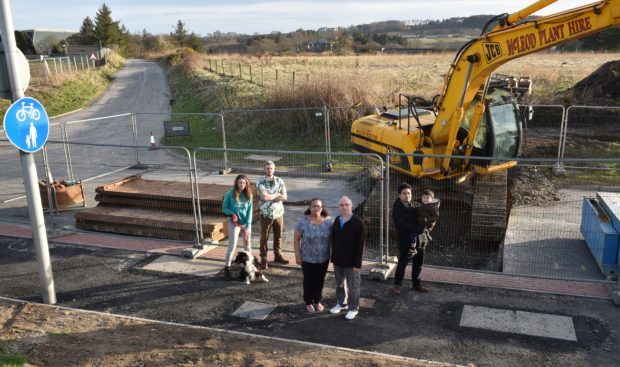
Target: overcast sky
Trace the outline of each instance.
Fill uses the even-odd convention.
[[[321,0],[296,1],[278,0],[265,1],[249,0],[218,0],[109,0],[104,2],[111,8],[113,20],[122,22],[131,33],[140,32],[144,29],[153,34],[170,33],[180,18],[185,24],[187,30],[203,36],[214,31],[245,33],[269,33],[273,31],[288,32],[301,28],[307,30],[323,27],[347,26],[389,20],[436,19],[483,14],[497,14],[514,12],[534,2],[534,0],[433,0],[359,0],[355,1]],[[104,1],[98,0],[10,0],[14,26],[17,30],[39,28],[78,30],[85,16],[94,17]],[[559,0],[554,4],[538,13],[539,15],[552,13],[592,2],[587,0]]]

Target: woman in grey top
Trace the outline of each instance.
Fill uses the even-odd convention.
[[[323,311],[324,307],[321,303],[323,286],[329,262],[330,252],[329,242],[332,224],[333,223],[322,203],[321,199],[311,199],[310,206],[296,226],[294,236],[294,242],[296,263],[302,267],[303,277],[303,296],[307,312]]]

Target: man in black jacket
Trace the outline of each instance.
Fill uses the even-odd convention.
[[[410,184],[403,183],[398,188],[399,197],[395,201],[393,206],[392,215],[396,231],[397,243],[399,251],[398,261],[395,275],[394,286],[392,289],[392,293],[397,295],[401,293],[401,285],[409,258],[409,253],[414,254],[411,258],[412,264],[412,281],[413,289],[420,292],[427,293],[428,289],[422,286],[420,276],[422,269],[424,258],[424,248],[417,243],[412,243],[411,239],[422,233],[424,227],[417,220],[418,215],[417,210],[416,203],[412,203],[412,193]]]
[[[364,223],[359,217],[352,213],[352,202],[347,196],[343,196],[339,201],[339,208],[342,214],[335,219],[333,224],[330,243],[331,247],[331,260],[334,266],[334,274],[336,282],[336,292],[338,304],[329,311],[334,314],[348,309],[345,319],[352,320],[357,316],[359,304],[361,278],[360,273],[366,237],[366,228]]]

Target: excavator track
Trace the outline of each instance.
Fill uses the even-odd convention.
[[[505,234],[507,215],[507,198],[508,194],[507,185],[507,171],[500,171],[476,179],[473,183],[473,193],[471,213],[470,238],[472,245],[497,245],[502,242]]]

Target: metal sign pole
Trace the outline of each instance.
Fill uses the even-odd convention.
[[[28,209],[35,247],[37,260],[39,278],[43,293],[44,303],[53,304],[57,303],[48,244],[41,200],[38,187],[36,167],[33,154],[20,151],[19,152],[28,205]],[[0,31],[4,46],[9,83],[11,87],[12,102],[24,97],[16,56],[17,50],[9,0],[0,0]]]

